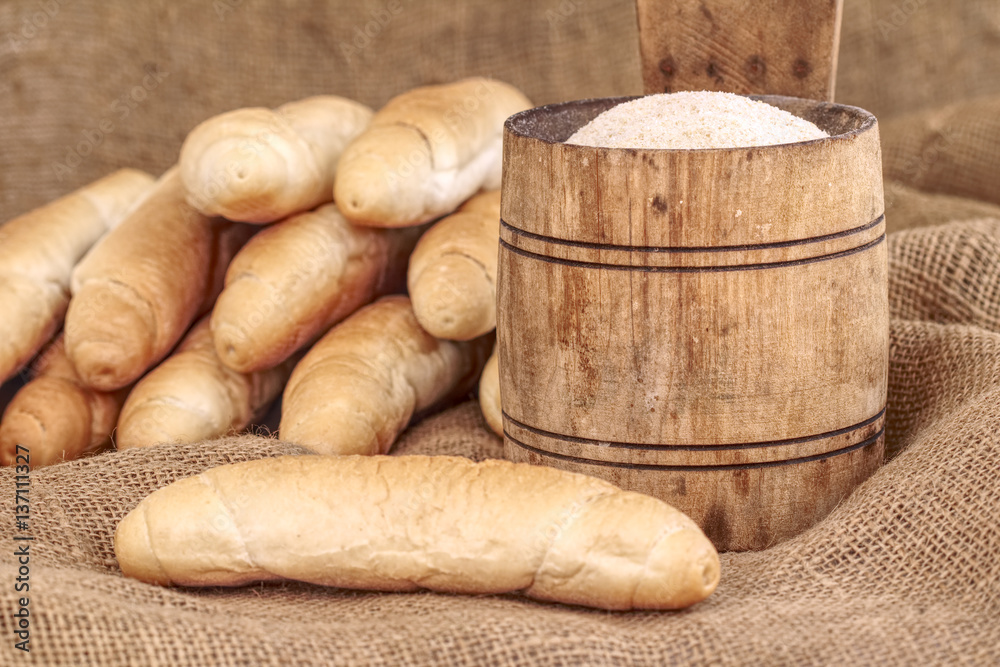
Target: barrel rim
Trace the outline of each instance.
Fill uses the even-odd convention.
[[[837,111],[858,116],[861,122],[855,129],[821,138],[795,142],[754,146],[740,146],[709,148],[625,148],[588,146],[568,143],[564,140],[553,140],[530,133],[526,126],[527,120],[541,115],[564,112],[570,109],[592,105],[612,103],[604,110],[645,96],[625,96],[589,98],[549,104],[536,107],[516,113],[507,118],[504,124],[505,131],[515,136],[552,145],[561,144],[572,149],[608,152],[641,153],[702,153],[706,154],[730,152],[734,150],[779,151],[792,147],[805,146],[827,142],[849,140],[877,127],[877,116],[860,107],[799,97],[776,95],[740,95],[750,99],[764,102],[785,110],[783,105],[812,104],[818,110]]]

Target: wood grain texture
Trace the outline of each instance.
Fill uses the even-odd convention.
[[[757,549],[801,531],[827,513],[881,461],[888,353],[888,313],[885,232],[878,132],[875,118],[861,109],[785,97],[760,98],[818,124],[831,138],[778,146],[703,150],[640,150],[585,147],[561,143],[575,129],[621,100],[607,99],[552,105],[513,116],[506,126],[498,301],[500,381],[506,456],[593,474],[660,497],[693,516],[721,549]]]
[[[749,94],[775,94],[833,101],[843,0],[768,0],[764,2],[739,2],[732,0],[636,0],[644,89],[647,94],[688,90],[710,90]]]

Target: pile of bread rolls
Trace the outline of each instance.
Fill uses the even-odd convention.
[[[8,402],[0,425],[0,463],[11,464],[18,444],[29,449],[32,467],[71,459],[114,443],[119,448],[194,442],[241,430],[259,418],[284,389],[279,437],[323,453],[385,454],[414,415],[468,391],[479,376],[493,339],[503,121],[532,104],[518,89],[498,81],[476,78],[420,88],[398,95],[376,113],[359,103],[334,96],[311,97],[273,109],[245,108],[221,114],[198,125],[184,141],[177,164],[157,179],[136,170],[121,170],[0,227],[0,305],[7,315],[0,324],[0,383],[31,363],[31,380]]]
[[[181,148],[178,163],[158,179],[134,170],[120,171],[0,227],[0,383],[32,363],[33,378],[11,399],[0,422],[0,462],[11,464],[27,450],[33,467],[75,458],[113,443],[118,449],[197,442],[241,430],[256,420],[283,391],[279,437],[328,456],[279,457],[215,468],[155,491],[125,517],[115,533],[115,553],[124,574],[154,584],[231,585],[278,579],[379,590],[431,590],[464,593],[521,592],[534,598],[613,609],[685,607],[710,595],[719,580],[719,555],[692,520],[661,501],[570,472],[503,461],[474,462],[451,457],[383,456],[415,415],[465,393],[480,377],[480,400],[488,423],[499,433],[500,411],[494,331],[503,121],[531,103],[508,84],[480,78],[415,89],[396,97],[377,113],[353,101],[323,95],[269,109],[240,109],[212,118],[193,129]]]

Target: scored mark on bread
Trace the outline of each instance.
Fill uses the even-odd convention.
[[[431,168],[436,170],[435,160],[435,156],[431,142],[426,133],[417,125],[409,123],[397,123],[398,126],[409,128],[413,130],[421,137],[427,148],[427,153]]]

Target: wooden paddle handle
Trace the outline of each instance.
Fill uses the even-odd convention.
[[[644,86],[646,94],[687,90],[708,90],[750,94],[773,94],[833,101],[843,0],[771,0],[756,2],[741,0],[636,0],[639,27]]]

